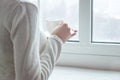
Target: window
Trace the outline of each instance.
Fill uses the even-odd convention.
[[[96,17],[95,11],[101,10],[103,11],[100,11],[101,15],[104,11],[103,10],[105,6],[103,6],[109,2],[114,3],[110,1],[112,1],[116,2],[120,4],[120,3],[116,1],[118,0],[103,0],[105,1],[101,0],[80,0],[79,5],[79,33],[80,39],[79,37],[80,42],[76,43],[72,43],[68,42],[68,44],[65,44],[63,50],[63,52],[67,53],[70,54],[68,53],[79,54],[99,55],[110,56],[119,56],[120,54],[119,55],[120,49],[119,51],[120,45],[118,44],[114,44],[110,43],[106,44],[108,42],[117,42],[119,41],[119,37],[118,36],[120,32],[119,33],[118,28],[120,28],[118,22],[120,21],[112,23],[110,27],[109,25],[108,27],[106,24],[110,25],[111,21],[110,23],[106,23],[102,26],[107,28],[109,29],[111,27],[112,29],[115,25],[115,24],[117,25],[114,31],[110,33],[110,29],[109,32],[111,35],[112,33],[112,35],[105,39],[104,36],[106,36],[106,34],[103,34],[103,31],[105,32],[109,30],[106,30],[103,28],[101,29],[97,26],[101,26],[99,24],[103,25],[102,24],[102,22],[98,21],[100,16],[98,16]],[[116,5],[114,6],[112,5],[110,6],[116,8],[114,7],[117,6],[118,8],[116,9],[120,8]],[[113,14],[114,16],[117,16],[118,12],[116,12],[116,14],[117,15]],[[111,38],[114,38],[110,41],[109,37],[110,38],[113,37]],[[104,35],[101,36],[100,33]],[[100,8],[103,7],[103,9]],[[99,8],[98,6],[99,3]],[[100,43],[103,42],[105,43]],[[101,21],[103,21],[102,19]]]
[[[120,32],[120,0],[94,0],[93,3],[93,23],[92,28],[93,26],[92,30],[93,32],[92,37],[92,41],[95,42],[106,42],[104,43],[109,42],[116,43],[120,43],[120,36],[119,38]]]
[[[120,60],[119,55],[120,57],[120,37],[119,39],[120,31],[119,33],[120,27],[119,28],[120,19],[120,15],[119,9],[120,1],[118,0],[70,0],[38,0],[38,3],[40,7],[40,18],[39,23],[40,21],[40,26],[44,26],[45,28],[46,20],[62,20],[67,21],[70,27],[78,29],[78,34],[73,38],[65,44],[63,45],[62,54],[63,56],[61,57],[60,64],[65,65],[75,65],[79,66],[83,65],[83,67],[86,66],[91,66],[104,67],[102,68],[108,67],[116,69],[115,65],[120,67],[120,62],[117,62]],[[88,64],[85,63],[87,62]]]

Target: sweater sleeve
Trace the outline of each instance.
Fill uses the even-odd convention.
[[[61,48],[61,44],[56,38],[52,37],[51,37],[47,39],[46,40],[45,46],[41,54],[40,51],[40,46],[41,46],[40,42],[40,38],[43,38],[43,36],[41,36],[37,25],[37,10],[35,6],[31,4],[27,3],[19,3],[18,5],[13,12],[15,12],[11,15],[14,16],[14,17],[11,23],[12,25],[12,26],[9,31],[10,31],[10,36],[13,43],[14,56],[15,74],[16,79],[14,80],[47,80],[51,73],[53,69],[60,54]]]
[[[41,75],[42,79],[43,80],[48,80],[49,77],[58,59],[60,55],[62,42],[60,38],[54,35],[50,36],[52,37],[47,37],[43,34],[41,32],[41,37],[42,35],[41,39],[42,37],[41,41],[42,39],[41,43],[42,41],[44,45],[42,46],[41,47],[45,46],[44,47],[40,54],[41,61],[42,73]],[[43,35],[45,36],[42,36]]]

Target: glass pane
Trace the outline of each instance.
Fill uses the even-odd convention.
[[[93,26],[92,30],[93,30],[92,39],[93,43],[94,41],[101,42],[120,42],[120,0],[93,0]]]
[[[58,20],[62,20],[68,23],[70,27],[74,29],[74,28],[78,30],[79,32],[79,0],[70,0],[72,1],[68,0],[40,0],[40,23],[42,27],[43,25],[45,30],[46,26],[46,20],[53,21]],[[73,38],[71,39],[73,40],[79,40],[78,34]]]

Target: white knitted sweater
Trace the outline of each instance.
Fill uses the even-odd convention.
[[[62,44],[60,38],[56,37],[54,37],[46,38],[46,36],[44,34],[40,33],[39,29],[37,25],[37,8],[32,4],[31,3],[19,2],[15,0],[0,0],[0,80],[47,80],[51,73],[53,69],[60,54]]]

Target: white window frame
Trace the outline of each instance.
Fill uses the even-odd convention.
[[[67,53],[70,54],[68,53],[83,54],[90,54],[94,55],[93,54],[97,55],[114,56],[120,56],[120,44],[109,43],[105,42],[107,43],[95,43],[91,42],[91,33],[92,35],[91,28],[91,24],[92,26],[91,21],[92,19],[91,14],[92,16],[91,11],[91,4],[92,0],[80,0],[79,15],[80,15],[79,22],[79,30],[80,30],[78,34],[80,34],[79,40],[81,41],[79,42],[67,42],[63,47],[62,53],[63,51],[63,53]]]
[[[91,43],[91,36],[92,38],[91,33],[92,35],[91,29],[92,31],[91,27],[92,23],[91,25],[92,15],[91,17],[92,13],[91,11],[92,7],[92,1],[94,0],[80,0],[79,3],[79,30],[80,30],[78,34],[80,34],[79,36],[79,40],[81,41],[77,42],[65,42],[67,43],[63,45],[62,52],[60,59],[58,63],[58,65],[73,66],[81,67],[98,68],[108,69],[108,66],[110,70],[111,69],[115,69],[113,70],[117,69],[118,70],[120,66],[120,62],[119,59],[120,61],[120,44],[116,44],[102,43]],[[115,63],[115,61],[119,61],[116,65],[119,67],[117,68],[116,69],[115,65],[111,65],[111,62],[115,64]],[[100,66],[100,65],[105,65],[101,67]],[[109,64],[110,65],[112,66],[110,68]],[[88,63],[90,64],[86,64],[86,62]]]

